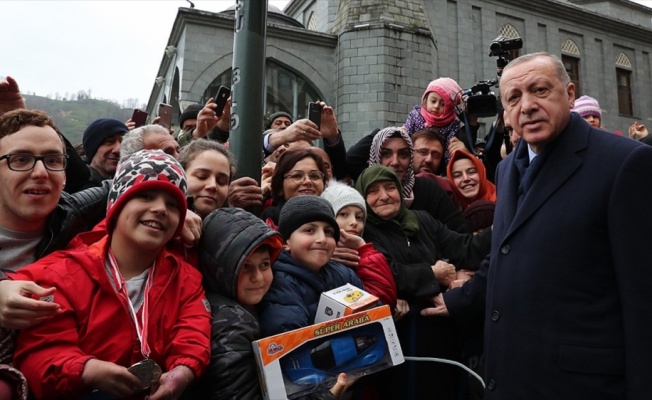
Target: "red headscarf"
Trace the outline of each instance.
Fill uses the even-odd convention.
[[[487,177],[486,170],[481,160],[465,151],[461,150],[456,150],[451,156],[450,160],[447,166],[447,175],[453,189],[461,204],[463,210],[465,209],[473,202],[480,199],[485,200],[496,201],[496,192],[495,185],[488,180]],[[479,177],[479,190],[477,196],[471,199],[466,198],[459,190],[457,186],[453,182],[453,175],[452,171],[454,162],[465,158],[469,159],[477,169]]]

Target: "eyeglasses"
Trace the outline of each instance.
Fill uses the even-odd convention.
[[[429,151],[428,149],[422,148],[420,149],[416,149],[415,152],[421,156],[423,157],[427,157],[430,155],[432,159],[437,160],[441,160],[443,156],[440,152],[436,151]]]
[[[30,154],[18,153],[10,153],[0,157],[0,160],[7,159],[7,164],[10,170],[20,172],[29,171],[33,169],[37,161],[42,161],[45,168],[50,171],[61,171],[66,170],[68,155],[62,154],[51,154],[40,156]]]
[[[313,182],[323,181],[324,177],[323,173],[319,171],[311,171],[307,174],[302,171],[295,171],[284,175],[284,179],[290,178],[294,182],[298,184],[302,184],[306,176]]]

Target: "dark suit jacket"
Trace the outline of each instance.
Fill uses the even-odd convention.
[[[517,212],[516,206],[519,175],[514,165],[515,151],[497,167],[497,203],[495,212],[491,255],[469,286],[486,286],[485,347],[487,399],[511,400],[534,399],[634,399],[651,398],[650,379],[652,368],[652,253],[650,242],[652,223],[652,148],[632,140],[592,128],[573,113],[569,124],[560,136]]]

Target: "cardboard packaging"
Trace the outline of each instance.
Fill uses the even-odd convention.
[[[293,399],[306,394],[330,389],[335,383],[339,373],[345,372],[350,379],[367,375],[402,363],[404,360],[390,309],[385,305],[265,338],[252,343],[257,362],[263,397],[267,400]]]
[[[350,284],[347,284],[323,293],[321,295],[314,323],[318,323],[353,314],[374,307],[378,305],[378,298],[371,294]]]

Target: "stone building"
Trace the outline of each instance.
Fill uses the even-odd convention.
[[[403,124],[408,113],[419,100],[429,81],[441,76],[452,76],[464,88],[470,88],[479,81],[496,78],[496,57],[489,57],[489,44],[498,36],[523,38],[523,49],[514,51],[511,55],[547,50],[561,57],[580,93],[599,99],[606,128],[625,132],[634,120],[652,120],[652,100],[648,95],[652,88],[652,9],[624,0],[388,0],[292,0],[283,11],[270,5],[268,12],[265,108],[268,113],[284,110],[300,118],[305,116],[307,103],[319,98],[334,106],[347,146],[376,128]],[[205,102],[222,84],[229,87],[233,48],[234,7],[224,12],[214,13],[180,7],[148,103],[148,113],[155,115],[158,102],[167,102],[173,105],[177,113],[191,102]],[[490,117],[482,120],[485,125],[491,122]]]

